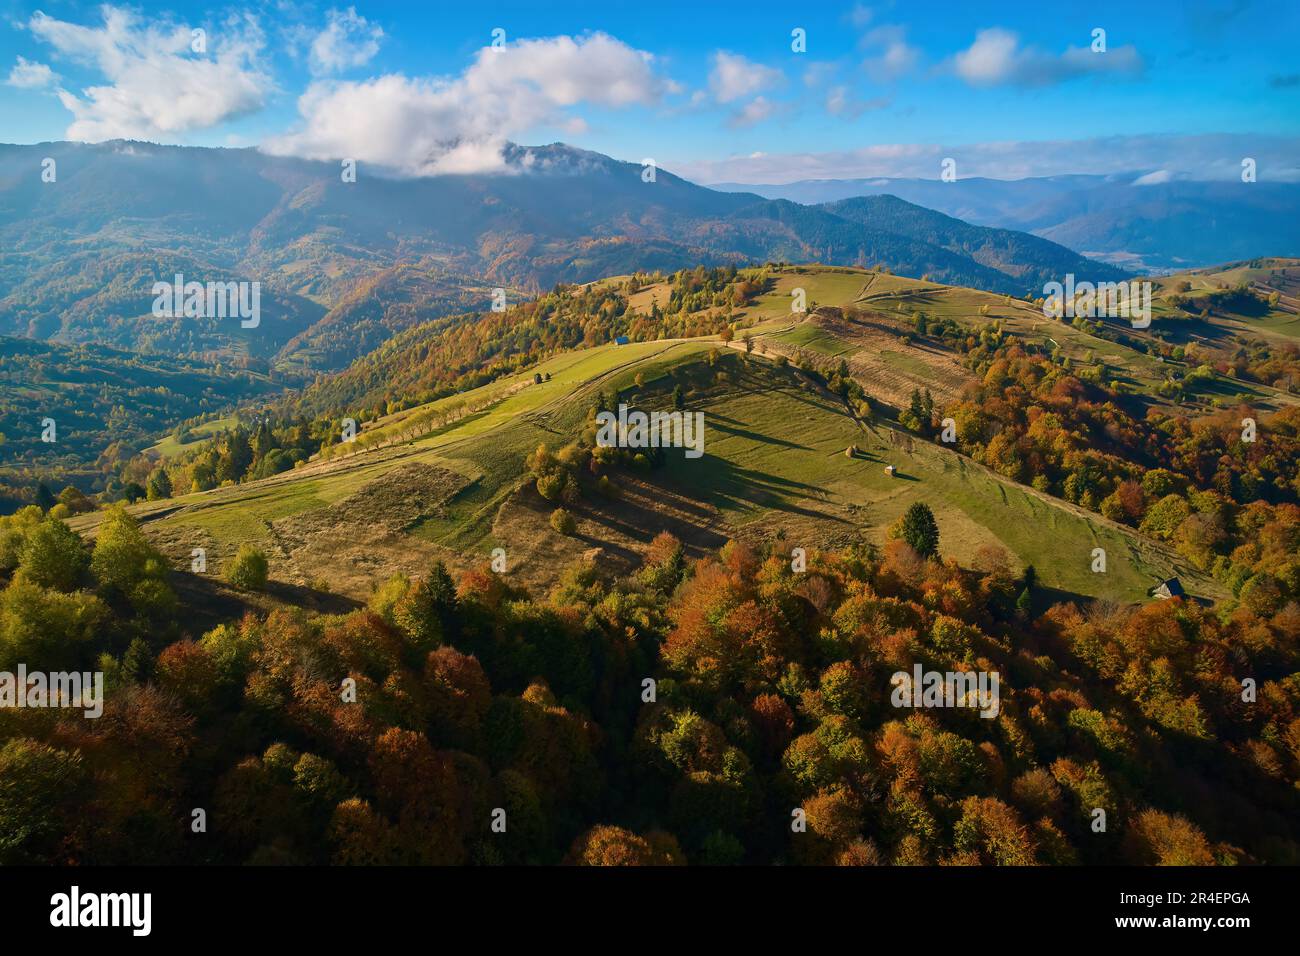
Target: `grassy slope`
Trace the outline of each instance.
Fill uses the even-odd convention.
[[[169,459],[174,457],[196,442],[209,438],[219,432],[233,427],[236,423],[237,419],[231,416],[202,423],[193,427],[190,431],[195,438],[183,445],[177,441],[175,435],[169,434],[163,439],[148,449],[147,453],[158,458]]]
[[[1105,363],[1113,375],[1133,390],[1148,394],[1166,378],[1171,366],[1145,353],[1079,330],[1062,321],[1045,318],[1040,307],[1019,299],[972,289],[947,286],[918,279],[838,267],[801,267],[809,272],[786,271],[777,276],[774,287],[741,313],[741,317],[758,320],[756,334],[776,334],[780,340],[831,356],[843,353],[842,346],[802,325],[780,334],[789,327],[791,295],[796,287],[804,288],[810,305],[840,306],[851,305],[892,314],[907,322],[916,311],[974,326],[997,320],[1009,331],[1029,341],[1056,345],[1077,364]],[[1161,289],[1174,279],[1189,278],[1195,288],[1215,288],[1245,280],[1266,283],[1280,271],[1236,269],[1222,272],[1188,274],[1157,280],[1153,296],[1153,330],[1179,333],[1174,311],[1160,299]],[[1264,408],[1274,409],[1300,400],[1268,386],[1218,376],[1197,394],[1204,403],[1216,399],[1230,403],[1241,397]],[[1284,339],[1300,336],[1300,318],[1282,309],[1259,318],[1218,317],[1215,322],[1233,333],[1260,334]],[[915,366],[899,365],[901,370],[916,371]],[[982,305],[989,307],[987,316],[979,315]],[[1283,273],[1300,272],[1300,266]]]
[[[693,391],[689,405],[706,413],[706,456],[692,462],[673,452],[654,482],[711,508],[698,519],[729,535],[784,535],[790,546],[825,547],[861,537],[883,543],[885,530],[912,501],[925,500],[937,512],[944,554],[969,562],[982,545],[1002,543],[1020,564],[1034,564],[1045,587],[1126,601],[1140,600],[1147,586],[1179,565],[1177,556],[1121,527],[1001,479],[977,464],[882,426],[866,430],[833,398],[788,371],[757,357],[731,381]],[[456,564],[474,563],[499,544],[520,550],[529,534],[502,507],[517,497],[525,455],[540,443],[563,445],[581,425],[594,388],[632,388],[637,371],[648,381],[641,400],[650,406],[665,400],[671,376],[698,375],[701,357],[717,344],[707,339],[608,346],[557,356],[539,367],[552,381],[532,385],[532,373],[483,388],[506,396],[487,409],[416,441],[370,451],[245,485],[136,506],[154,533],[204,542],[213,561],[232,553],[244,541],[273,545],[271,522],[335,504],[400,465],[419,461],[462,474],[468,482],[439,513],[427,516],[408,529],[412,547],[432,548]],[[1217,594],[1215,585],[1179,566],[1178,570],[1194,593]],[[1107,550],[1110,570],[1104,575],[1090,573],[1091,550],[1099,545]],[[636,540],[648,541],[655,527],[630,529]],[[93,531],[94,515],[76,519],[82,531]],[[863,450],[854,460],[843,453],[851,443]],[[886,476],[885,463],[896,464],[901,476]],[[280,572],[272,549],[273,576]]]
[[[1001,544],[1022,564],[1034,564],[1045,585],[1066,591],[1125,600],[1140,600],[1153,579],[1177,569],[1202,593],[1217,593],[1216,586],[1183,567],[1180,558],[1118,525],[1004,480],[976,463],[883,426],[863,428],[831,397],[799,388],[756,362],[754,371],[706,406],[707,454],[696,463],[672,456],[668,470],[673,479],[712,499],[735,527],[767,520],[769,510],[790,516],[833,515],[833,519],[804,521],[810,540],[798,540],[787,530],[791,546],[821,546],[818,536],[833,531],[835,521],[851,520],[866,528],[869,539],[882,544],[888,528],[913,501],[924,501],[934,510],[942,532],[942,553],[969,564],[982,545]],[[1096,546],[1107,549],[1108,573],[1091,573],[1091,552]],[[850,459],[844,453],[849,444],[857,444],[860,455]],[[890,477],[885,464],[894,464],[899,474]]]
[[[565,353],[543,364],[538,370],[552,375],[551,381],[533,385],[531,372],[475,391],[512,393],[491,407],[411,443],[382,448],[333,461],[319,462],[265,480],[136,505],[132,509],[156,534],[196,529],[213,559],[232,554],[243,541],[266,546],[271,538],[271,522],[338,503],[399,465],[413,462],[439,465],[463,475],[473,483],[451,502],[448,519],[415,529],[420,536],[455,546],[490,524],[492,505],[499,504],[523,472],[522,458],[540,442],[561,443],[558,434],[535,422],[536,412],[549,406],[564,409],[575,393],[635,365],[653,369],[666,355],[696,355],[710,347],[704,343],[650,342]],[[74,528],[92,534],[98,522],[97,513],[74,517]],[[623,376],[630,382],[635,370]],[[573,414],[585,413],[585,404]]]
[[[396,435],[409,417],[467,400],[478,410],[423,437],[308,466],[264,481],[135,507],[180,558],[198,541],[218,560],[249,540],[270,549],[274,572],[310,573],[276,566],[274,521],[315,512],[344,500],[405,463],[429,464],[460,474],[466,483],[441,506],[407,527],[402,539],[424,558],[435,554],[461,566],[481,559],[498,544],[532,556],[531,583],[542,583],[585,543],[617,551],[599,526],[619,525],[622,544],[648,541],[655,531],[657,496],[702,505],[688,520],[711,534],[768,537],[782,534],[791,546],[832,546],[861,538],[882,542],[888,525],[913,501],[924,500],[937,512],[944,554],[969,562],[983,545],[1001,543],[1020,564],[1034,564],[1045,587],[1125,601],[1140,600],[1154,579],[1177,572],[1194,594],[1220,596],[1219,586],[1188,568],[1174,552],[1099,517],[1000,478],[971,461],[882,425],[866,428],[849,416],[837,400],[755,354],[747,371],[727,383],[698,387],[700,361],[717,341],[701,339],[609,345],[560,355],[527,372],[442,401],[397,413],[369,426]],[[995,318],[1019,336],[1057,344],[1078,363],[1103,361],[1134,389],[1146,392],[1164,378],[1168,367],[1146,354],[1043,317],[1035,305],[1003,296],[862,270],[811,266],[784,270],[771,288],[739,313],[747,334],[850,360],[865,348],[790,312],[791,292],[803,287],[810,306],[854,304],[908,321],[916,310],[975,326]],[[707,454],[696,462],[674,455],[649,484],[628,477],[642,507],[583,504],[587,529],[576,539],[559,539],[546,528],[544,504],[521,493],[524,456],[542,442],[557,448],[576,435],[596,388],[632,389],[643,404],[663,403],[673,381],[697,380],[689,405],[707,413]],[[1289,289],[1290,266],[1284,272],[1244,268],[1188,274],[1195,288],[1245,280]],[[883,365],[920,380],[934,370],[900,341],[897,348],[872,348]],[[1215,319],[1231,329],[1289,336],[1295,316],[1283,309],[1256,320]],[[1206,395],[1229,399],[1246,392],[1267,406],[1295,398],[1225,378]],[[666,300],[667,288],[659,284],[636,294],[634,309]],[[1095,546],[1107,550],[1108,573],[1092,574],[1090,557]],[[376,555],[374,577],[381,576],[390,559]],[[79,528],[93,532],[94,515],[76,519]],[[862,449],[857,459],[843,455],[850,443]],[[534,384],[533,372],[550,373],[552,380]],[[648,383],[643,391],[632,384],[639,371]],[[886,476],[885,463],[896,464],[901,476]]]
[[[1266,259],[1256,265],[1241,263],[1169,275],[1156,280],[1157,295],[1173,291],[1175,284],[1185,281],[1191,286],[1187,294],[1231,288],[1243,282],[1250,284],[1258,294],[1265,295],[1275,290],[1282,296],[1278,308],[1270,309],[1266,315],[1248,318],[1221,317],[1219,321],[1233,331],[1255,336],[1293,342],[1300,338],[1300,259]]]

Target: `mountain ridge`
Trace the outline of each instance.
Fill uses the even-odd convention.
[[[0,333],[190,355],[239,355],[310,373],[339,369],[414,321],[489,307],[494,287],[533,295],[560,282],[580,282],[642,270],[787,260],[885,266],[897,272],[1014,295],[1037,292],[1044,276],[1062,269],[1097,279],[1120,278],[1121,272],[1063,248],[985,239],[981,259],[921,236],[930,213],[917,207],[893,210],[893,227],[762,196],[713,191],[659,168],[644,176],[642,166],[562,144],[507,149],[511,173],[401,178],[363,166],[355,183],[343,182],[338,165],[238,149],[167,146],[113,140],[102,144],[53,143],[0,147],[0,272]],[[149,313],[149,281],[180,273],[197,280],[260,280],[266,319],[253,334],[242,334],[212,319],[163,320]],[[404,295],[377,294],[359,307],[355,296],[366,287]],[[55,160],[55,182],[41,182],[41,162]],[[402,283],[375,281],[400,265],[405,273]],[[898,232],[909,215],[918,219],[909,236]],[[365,325],[350,330],[351,317],[365,314]]]
[[[1300,183],[1262,181],[1247,183],[1162,178],[1158,169],[1102,175],[1080,174],[1008,180],[974,177],[945,182],[935,179],[872,177],[867,178],[802,180],[781,184],[714,183],[711,187],[723,191],[748,192],[813,205],[829,205],[860,196],[891,195],[971,224],[1026,232],[1133,271],[1174,271],[1272,255],[1300,254]]]

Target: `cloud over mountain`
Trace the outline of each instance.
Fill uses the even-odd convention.
[[[1212,134],[1180,136],[1154,134],[1059,140],[986,142],[951,145],[932,143],[882,143],[851,150],[740,155],[712,161],[675,163],[672,167],[686,177],[702,183],[732,182],[772,184],[811,179],[847,179],[881,177],[938,179],[942,158],[955,158],[958,178],[978,176],[1001,179],[1078,174],[1103,174],[1133,170],[1162,170],[1196,180],[1240,180],[1242,157],[1256,158],[1261,181],[1300,182],[1300,137],[1250,134]]]
[[[657,104],[669,86],[654,70],[654,57],[604,33],[575,37],[563,36],[513,41],[502,47],[483,47],[466,71],[455,77],[409,77],[395,72],[361,81],[317,81],[299,98],[300,123],[296,129],[265,144],[267,152],[322,160],[348,158],[389,167],[411,175],[480,172],[506,169],[501,152],[508,141],[541,124],[570,124],[565,109],[582,103],[610,108]]]

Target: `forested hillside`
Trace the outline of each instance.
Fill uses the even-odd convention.
[[[554,291],[505,309],[419,324],[343,374],[318,380],[297,402],[268,401],[150,448],[122,466],[144,501],[130,508],[69,497],[0,519],[0,666],[103,672],[103,718],[39,709],[0,710],[0,857],[5,862],[761,864],[1282,864],[1299,862],[1300,697],[1295,680],[1300,633],[1300,424],[1290,382],[1289,313],[1251,285],[1167,285],[1154,331],[1043,317],[1040,304],[866,270],[772,266],[635,274]],[[702,457],[600,445],[596,417],[624,407],[704,416]],[[998,678],[991,706],[898,697],[899,678],[915,670]],[[1187,593],[1158,601],[1146,590],[1174,573]],[[362,428],[353,443],[339,436],[347,414]]]
[[[32,502],[40,483],[57,490],[74,483],[85,494],[105,492],[110,501],[125,494],[123,466],[164,433],[183,428],[184,422],[280,391],[281,382],[262,361],[237,359],[226,364],[172,358],[166,355],[128,353],[105,347],[56,345],[22,338],[0,337],[0,437],[0,499],[14,506]]]
[[[854,864],[1296,863],[1300,739],[1295,606],[1265,615],[1244,607],[1225,619],[1181,600],[1134,609],[1059,607],[1032,621],[1015,604],[1021,581],[992,553],[980,572],[922,556],[903,538],[884,552],[812,553],[798,572],[786,552],[729,544],[717,555],[691,562],[671,535],[659,536],[636,573],[616,579],[592,561],[570,567],[549,595],[524,595],[486,567],[453,582],[439,565],[417,581],[398,576],[377,589],[367,608],[332,618],[284,609],[188,634],[155,555],[126,514],[111,515],[89,555],[60,523],[32,510],[0,521],[0,666],[95,667],[107,675],[105,714],[98,722],[33,710],[2,711],[0,859],[7,863],[293,863]],[[891,703],[891,673],[925,668],[999,672],[1002,692],[995,718],[962,707],[910,710]],[[193,808],[206,812],[206,833],[192,831]]]

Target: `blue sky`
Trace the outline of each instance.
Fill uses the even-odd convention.
[[[491,169],[503,142],[537,143],[561,140],[633,161],[649,158],[700,181],[778,182],[801,178],[895,175],[937,176],[939,157],[956,156],[960,175],[1016,176],[1140,170],[1203,178],[1232,175],[1242,154],[1260,158],[1261,178],[1300,179],[1300,5],[1284,2],[895,3],[649,2],[296,3],[99,5],[0,0],[0,129],[3,141],[130,138],[203,145],[258,145],[274,152],[386,164],[413,174]],[[806,52],[791,49],[796,27],[806,32]],[[489,50],[495,28],[504,31],[504,49]],[[1105,31],[1105,52],[1092,50],[1097,28]],[[203,44],[193,50],[192,29],[203,29]]]

